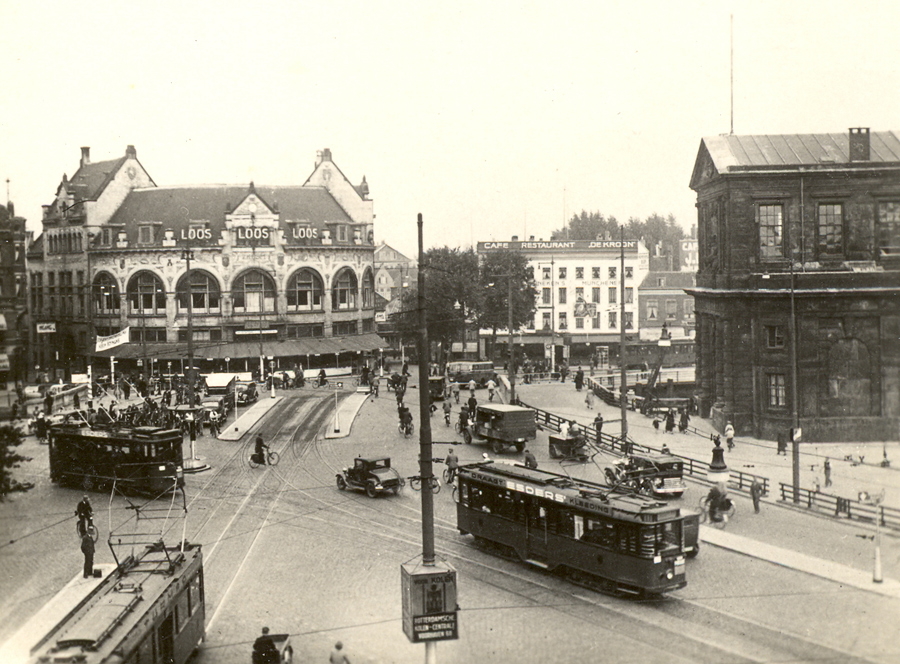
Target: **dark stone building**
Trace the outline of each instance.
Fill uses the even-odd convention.
[[[26,284],[27,280],[25,254],[27,235],[25,218],[15,216],[13,203],[0,207],[0,389],[14,396],[14,382],[24,382],[27,374],[27,351],[28,331]],[[8,407],[10,398],[0,398],[0,408]]]
[[[699,259],[696,287],[687,290],[694,296],[697,321],[697,371],[702,415],[711,417],[720,428],[730,419],[738,431],[771,439],[798,419],[805,441],[897,440],[900,423],[900,140],[897,133],[852,129],[846,134],[751,136],[725,135],[702,139],[689,186],[697,192]]]

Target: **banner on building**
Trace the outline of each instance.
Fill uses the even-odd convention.
[[[56,322],[50,322],[48,323],[36,323],[36,333],[41,334],[56,333]]]
[[[99,336],[96,337],[96,347],[95,352],[101,352],[128,342],[130,335],[130,327],[127,327],[122,330],[112,335],[103,337]]]

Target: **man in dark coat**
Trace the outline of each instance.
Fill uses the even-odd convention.
[[[275,664],[280,660],[280,655],[272,637],[269,635],[269,627],[262,627],[262,633],[255,641],[253,647],[253,654],[252,658],[253,664]]]
[[[81,550],[84,556],[83,578],[90,578],[93,574],[93,561],[95,549],[94,546],[94,542],[90,534],[86,532],[82,537],[81,546]]]

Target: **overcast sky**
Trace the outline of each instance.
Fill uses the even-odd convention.
[[[604,2],[599,0],[536,2],[386,0],[233,2],[4,2],[0,62],[4,91],[0,109],[0,180],[10,179],[10,198],[31,229],[40,230],[41,205],[51,201],[62,174],[76,172],[81,146],[90,146],[92,161],[119,158],[129,143],[158,185],[219,183],[302,184],[311,172],[317,149],[331,148],[335,162],[354,184],[366,175],[376,212],[376,238],[414,254],[416,213],[424,213],[426,246],[468,246],[471,242],[528,235],[545,238],[575,212],[588,209],[625,219],[672,213],[687,230],[695,221],[694,193],[687,187],[701,137],[729,132],[729,14],[734,14],[734,129],[737,134],[845,132],[849,126],[900,131],[900,2],[867,0],[802,2]]]

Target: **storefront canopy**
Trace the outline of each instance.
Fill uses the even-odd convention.
[[[193,345],[193,354],[195,359],[209,359],[218,360],[225,359],[258,358],[261,354],[266,357],[283,358],[351,353],[372,352],[389,346],[379,335],[372,333],[359,335],[341,337],[276,340],[250,341],[211,344],[207,342],[198,342]],[[102,358],[114,357],[124,359],[150,358],[175,361],[188,358],[187,343],[178,343],[130,343],[93,353],[93,357]]]

